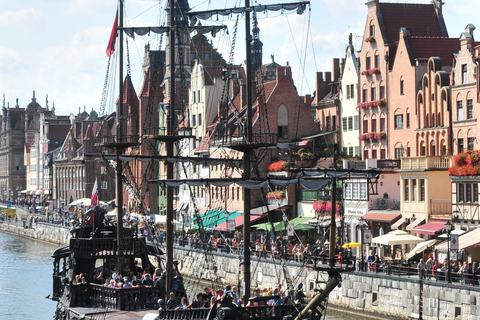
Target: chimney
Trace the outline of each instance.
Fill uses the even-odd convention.
[[[323,73],[321,72],[316,72],[316,86],[315,103],[317,104],[323,96],[323,89],[325,85],[324,82],[323,77]]]
[[[472,41],[476,41],[474,39],[474,30],[477,28],[472,24],[468,24],[465,29],[465,32],[469,33],[471,36]]]
[[[444,3],[443,4],[442,0],[431,0],[431,4],[434,6],[435,10],[436,11],[438,16],[441,16],[442,14],[442,7]]]
[[[367,0],[366,4],[368,8],[368,12],[370,16],[370,14],[375,14],[379,12],[379,0]]]
[[[333,75],[333,82],[337,82],[339,80],[340,74],[340,60],[337,58],[333,58],[333,71],[332,69]]]
[[[343,74],[345,67],[345,58],[343,58],[341,59],[340,68],[340,74]]]

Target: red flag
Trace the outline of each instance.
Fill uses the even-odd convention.
[[[118,10],[117,10],[111,34],[106,51],[107,56],[111,56],[115,51],[115,44],[117,35],[118,21]]]
[[[92,191],[91,200],[91,208],[95,208],[98,204],[98,183],[96,178],[96,180]]]

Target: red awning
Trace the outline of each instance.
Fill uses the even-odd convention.
[[[401,214],[385,213],[378,213],[370,212],[362,216],[363,219],[367,221],[384,222],[390,223],[395,220],[401,217]]]
[[[244,215],[240,215],[242,216],[238,216],[233,219],[235,222],[235,226],[236,228],[244,225]],[[227,221],[225,222],[224,222],[215,227],[214,230],[219,231],[228,231],[228,221]],[[262,217],[262,215],[251,215],[250,217],[250,221],[252,222]]]
[[[432,223],[428,223],[423,225],[422,225],[412,229],[411,232],[412,233],[422,234],[429,235],[437,235],[435,234],[445,228],[444,224]]]

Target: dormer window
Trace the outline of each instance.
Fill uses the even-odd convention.
[[[468,82],[467,75],[467,66],[466,64],[462,64],[461,66],[461,70],[462,84],[466,84]]]

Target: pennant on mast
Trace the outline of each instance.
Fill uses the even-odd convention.
[[[95,183],[92,191],[91,200],[91,208],[95,209],[94,208],[98,205],[98,182],[96,178]]]
[[[117,34],[118,24],[118,8],[117,10],[114,22],[111,33],[110,37],[106,51],[107,56],[111,56],[115,51],[115,46]]]

